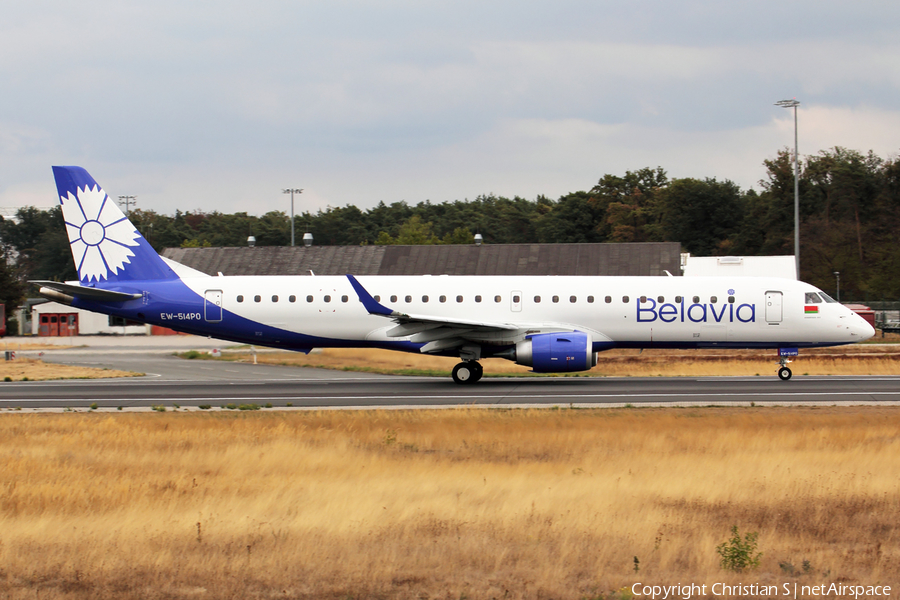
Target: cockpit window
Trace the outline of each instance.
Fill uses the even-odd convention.
[[[822,300],[817,293],[811,292],[807,292],[805,295],[805,304],[821,303]]]
[[[823,292],[819,292],[819,294],[826,303],[836,303],[838,302]]]

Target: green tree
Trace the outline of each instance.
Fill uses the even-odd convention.
[[[731,181],[718,182],[714,179],[699,180],[687,178],[674,180],[665,188],[657,193],[656,203],[661,219],[660,224],[666,241],[680,241],[684,250],[700,256],[713,256],[727,253],[730,248],[729,237],[737,232],[743,220],[742,194],[739,187]]]

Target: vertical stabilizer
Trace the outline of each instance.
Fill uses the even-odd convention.
[[[84,284],[136,280],[177,279],[177,275],[163,261],[123,213],[114,200],[109,197],[85,169],[72,166],[52,167],[59,195],[71,249],[80,280]]]

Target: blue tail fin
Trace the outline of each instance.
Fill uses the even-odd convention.
[[[171,270],[136,229],[115,203],[84,168],[70,166],[53,166],[53,171],[59,195],[71,249],[80,280],[84,284],[95,282],[110,281],[177,279],[177,275]]]

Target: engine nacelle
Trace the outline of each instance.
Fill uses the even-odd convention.
[[[597,354],[592,351],[592,339],[589,334],[581,332],[563,332],[555,333],[538,334],[516,344],[516,355],[515,362],[520,365],[531,366],[534,372],[572,372],[588,370],[597,365]]]

